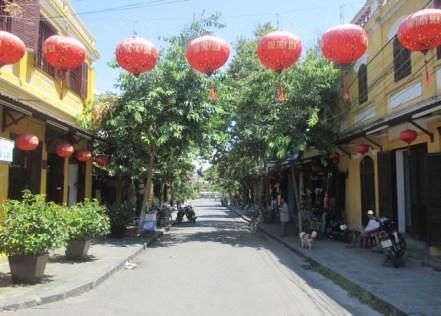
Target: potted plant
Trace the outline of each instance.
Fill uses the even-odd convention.
[[[75,260],[84,258],[87,255],[92,239],[98,238],[106,235],[109,233],[110,223],[106,209],[102,206],[100,206],[98,200],[89,200],[87,199],[83,202],[78,203],[66,209],[65,216],[68,229],[68,240],[65,254],[66,258]]]
[[[61,207],[51,202],[46,203],[44,197],[40,195],[34,195],[28,191],[24,191],[23,197],[21,201],[13,200],[8,200],[2,203],[1,207],[5,213],[3,219],[0,225],[0,253],[5,253],[8,257],[13,283],[37,283],[42,279],[46,265],[48,261],[48,251],[57,248],[64,246],[67,237],[67,233],[63,213]]]
[[[134,207],[131,203],[126,202],[118,206],[114,206],[109,208],[110,228],[112,237],[117,238],[123,238],[126,233],[127,225],[132,221],[135,214]]]

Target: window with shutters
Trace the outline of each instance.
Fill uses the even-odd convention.
[[[0,0],[0,30],[10,32],[11,30],[11,18],[9,17],[7,12],[5,12],[5,2],[2,0]]]
[[[364,64],[360,66],[358,73],[358,77],[359,97],[359,104],[362,104],[368,100],[368,91],[367,72],[367,66]]]
[[[84,99],[87,98],[88,73],[88,64],[84,63],[79,67],[75,69],[68,71],[67,78],[67,87],[73,92],[79,96]]]
[[[397,38],[395,38],[393,44],[394,71],[394,78],[395,82],[396,82],[406,77],[411,74],[412,69],[411,64],[411,52],[403,47],[399,42]]]
[[[40,23],[38,41],[37,49],[35,64],[36,67],[53,77],[55,77],[55,68],[49,65],[43,56],[43,52],[42,49],[44,41],[51,36],[57,34],[55,29],[47,22],[42,20]]]

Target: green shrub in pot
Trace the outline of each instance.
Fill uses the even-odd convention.
[[[125,236],[126,228],[128,224],[132,221],[136,214],[134,204],[126,202],[118,206],[114,206],[110,207],[108,212],[110,219],[111,231],[112,237],[121,238]]]
[[[7,200],[0,205],[4,212],[3,220],[0,224],[0,252],[8,255],[13,282],[24,283],[33,283],[37,282],[42,278],[48,257],[48,251],[64,246],[68,236],[63,214],[63,207],[50,202],[46,204],[44,196],[38,195],[34,195],[29,191],[24,191],[23,197],[21,201],[13,200]]]
[[[109,234],[110,228],[110,221],[105,207],[101,206],[97,200],[89,200],[87,199],[83,202],[77,203],[66,210],[65,215],[69,235],[68,239],[68,243],[66,251],[66,257],[73,259],[80,259],[86,255],[92,239],[95,239]]]

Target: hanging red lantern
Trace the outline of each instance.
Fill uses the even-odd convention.
[[[400,139],[408,144],[408,145],[414,141],[417,137],[417,132],[414,130],[408,129],[399,133],[401,134],[399,135]]]
[[[302,51],[302,44],[299,38],[295,35],[285,31],[273,31],[262,37],[258,44],[257,50],[257,54],[261,62],[265,67],[270,69],[279,73],[285,69],[289,68],[298,61]],[[281,82],[279,80],[278,97],[279,102],[284,102],[285,98]]]
[[[336,163],[338,163],[340,159],[340,154],[337,152],[333,152],[335,153],[330,154],[328,158],[332,161]]]
[[[230,54],[230,48],[227,42],[222,39],[210,35],[206,35],[197,38],[189,42],[185,50],[186,59],[191,66],[198,71],[211,76],[213,72],[220,68],[227,62]],[[210,91],[210,99],[213,101],[217,100],[215,95],[214,86],[211,86]]]
[[[335,64],[345,68],[355,62],[366,52],[368,45],[368,37],[366,31],[360,26],[353,24],[344,24],[328,29],[323,35],[320,42],[320,47],[324,57]],[[349,97],[346,74],[343,75],[344,100],[347,101]]]
[[[39,145],[39,141],[38,137],[34,135],[29,133],[25,133],[17,136],[15,142],[16,147],[21,150],[24,151],[31,151],[35,150],[38,146]]]
[[[115,53],[118,65],[127,71],[135,76],[138,76],[143,73],[150,71],[155,65],[158,59],[159,54],[153,44],[149,41],[137,36],[134,36],[130,38],[123,41],[118,44]]]
[[[61,82],[61,87],[60,98],[62,98],[64,89],[64,83],[66,79],[66,75],[67,71],[81,66],[85,60],[86,56],[86,50],[82,44],[77,40],[71,37],[55,35],[45,40],[43,44],[43,56],[50,66],[52,66],[59,71]]]
[[[364,155],[369,152],[369,146],[365,144],[359,144],[355,146],[355,151],[360,154],[363,155]]]
[[[110,159],[106,156],[102,155],[99,155],[95,157],[95,161],[98,165],[102,166],[106,166],[108,164],[109,160]]]
[[[398,39],[402,46],[411,51],[421,51],[425,56],[428,51],[441,45],[441,9],[424,9],[412,14],[402,21],[398,29],[397,35]],[[425,58],[425,82],[430,85],[430,77],[428,67],[428,62]]]
[[[4,65],[14,64],[18,62],[24,55],[26,51],[25,45],[21,39],[14,35],[8,32],[0,31],[0,68]]]
[[[81,149],[83,150],[78,150],[75,155],[76,159],[79,161],[84,162],[88,161],[92,159],[92,154],[89,150],[85,149]]]
[[[68,158],[72,156],[74,152],[74,149],[72,145],[68,143],[57,144],[55,151],[57,155],[58,156],[62,158]]]

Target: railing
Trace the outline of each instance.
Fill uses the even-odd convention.
[[[0,30],[11,32],[11,18],[9,17],[7,12],[5,12],[5,2],[0,0]]]

